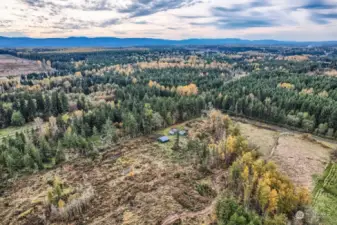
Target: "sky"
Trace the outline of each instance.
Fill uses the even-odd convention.
[[[208,38],[222,38],[267,39],[304,41],[316,41],[337,40],[337,0],[0,0],[0,36],[19,37],[23,36],[41,38],[80,36],[95,37],[145,37],[169,39]]]

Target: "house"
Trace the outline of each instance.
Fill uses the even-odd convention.
[[[169,135],[175,135],[178,131],[178,129],[174,129],[176,128],[172,129],[169,131]]]
[[[161,143],[165,143],[169,141],[169,138],[167,136],[163,136],[159,138],[158,137],[158,141]]]

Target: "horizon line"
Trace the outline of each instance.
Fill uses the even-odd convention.
[[[198,37],[183,39],[169,39],[150,37],[128,37],[108,36],[96,36],[92,37],[88,36],[77,36],[57,37],[41,37],[19,36],[4,36],[0,35],[0,38],[16,39],[20,38],[37,39],[62,39],[79,38],[94,39],[105,38],[126,39],[154,39],[158,40],[175,41],[199,40],[231,40],[252,41],[268,41],[289,42],[305,43],[330,42],[337,42],[337,38],[336,40],[309,41],[291,40],[270,39],[248,39],[236,37],[213,38],[198,38]]]

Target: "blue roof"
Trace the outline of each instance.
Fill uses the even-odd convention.
[[[169,139],[167,136],[163,136],[159,138],[158,137],[158,141],[162,142],[166,142],[170,140]]]

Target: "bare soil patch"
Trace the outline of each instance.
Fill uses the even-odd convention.
[[[32,73],[42,73],[47,72],[52,70],[53,69],[36,61],[29,60],[15,57],[10,55],[0,55],[0,77],[3,76],[3,77],[10,76],[15,76],[26,75]]]

